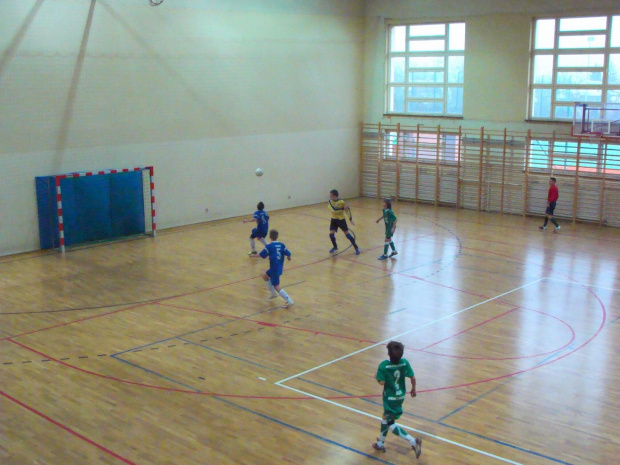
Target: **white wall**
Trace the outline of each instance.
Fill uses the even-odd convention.
[[[505,127],[514,131],[526,131],[530,128],[539,132],[549,132],[570,133],[570,123],[527,123],[528,81],[531,25],[534,17],[540,16],[620,13],[620,4],[615,0],[601,0],[596,3],[572,0],[472,0],[464,1],[442,0],[366,0],[366,11],[367,21],[365,30],[366,49],[365,58],[364,121],[368,123],[399,123],[409,126],[420,124],[435,127],[439,125],[450,127],[460,126],[471,128],[484,126],[489,129],[501,129]],[[384,117],[384,83],[385,77],[386,19],[399,19],[425,22],[458,20],[466,22],[466,39],[463,119],[440,118]]]
[[[38,249],[38,236],[34,176],[77,171],[155,165],[158,225],[159,229],[249,213],[261,199],[269,210],[324,201],[330,188],[337,188],[346,196],[358,195],[359,124],[362,118],[363,3],[353,0],[165,0],[160,7],[150,7],[147,0],[1,0],[0,9],[0,255]],[[252,174],[258,166],[266,172],[261,179]]]

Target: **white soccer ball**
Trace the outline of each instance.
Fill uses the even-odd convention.
[[[263,175],[264,173],[262,169],[258,168],[255,172],[256,176],[260,176],[259,177]]]

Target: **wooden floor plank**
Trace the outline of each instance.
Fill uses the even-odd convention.
[[[355,233],[363,254],[357,256],[339,231],[339,256],[329,256],[329,212],[324,204],[271,212],[271,224],[294,255],[286,265],[281,282],[296,304],[283,310],[283,299],[271,300],[261,276],[267,261],[247,257],[249,227],[234,219],[163,231],[157,237],[78,248],[65,253],[33,253],[0,259],[0,456],[6,464],[176,464],[327,464],[416,463],[408,443],[390,434],[385,455],[369,447],[379,432],[381,389],[374,380],[376,366],[386,357],[385,342],[397,337],[403,343],[418,380],[418,398],[407,400],[400,423],[425,441],[419,464],[608,464],[617,462],[620,364],[615,356],[620,349],[620,281],[618,266],[620,230],[563,222],[561,233],[539,232],[537,219],[433,207],[402,202],[393,205],[399,222],[394,241],[400,254],[386,261],[376,260],[383,250],[383,225],[373,222],[381,213],[379,200],[354,199]]]

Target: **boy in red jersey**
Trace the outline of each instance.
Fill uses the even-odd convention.
[[[554,210],[556,206],[556,203],[559,197],[559,192],[558,188],[556,184],[556,178],[551,177],[549,181],[549,187],[547,203],[546,214],[543,226],[538,227],[541,230],[546,230],[549,219],[556,227],[554,231],[555,232],[559,231],[561,228],[557,221],[553,217]]]

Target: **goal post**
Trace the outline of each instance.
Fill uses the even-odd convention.
[[[127,169],[114,169],[73,173],[39,177],[35,178],[39,219],[40,244],[42,249],[58,248],[64,253],[65,247],[90,242],[115,239],[140,234],[156,236],[156,224],[154,184],[154,171],[152,166]]]

